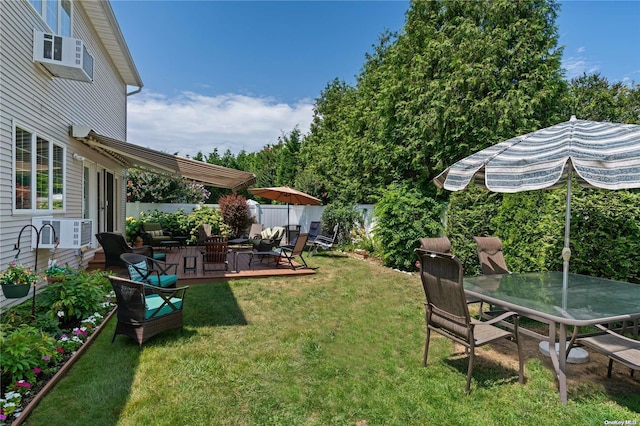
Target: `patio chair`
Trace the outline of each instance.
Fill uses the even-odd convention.
[[[333,229],[333,236],[318,235],[311,244],[309,251],[310,256],[317,253],[318,248],[325,250],[331,250],[333,246],[336,241],[338,235],[339,225],[336,224]]]
[[[166,230],[163,230],[160,223],[150,222],[142,223],[140,227],[140,235],[142,236],[144,244],[154,247],[160,246],[163,241],[172,241],[172,233]]]
[[[506,274],[511,274],[509,270],[503,255],[501,240],[497,237],[482,237],[476,236],[473,237],[477,244],[477,252],[483,275]],[[489,305],[489,310],[486,312],[480,311],[482,315],[489,318],[506,311],[507,310],[493,305]]]
[[[105,258],[105,269],[111,266],[126,268],[126,265],[120,257],[121,254],[126,253],[135,253],[150,257],[154,257],[152,246],[131,247],[128,245],[125,239],[121,234],[104,232],[96,234],[95,235],[103,250]],[[162,257],[164,258],[165,254],[161,252]]]
[[[497,237],[473,237],[477,244],[477,251],[483,275],[502,274],[506,274],[510,273],[503,254],[501,240]]]
[[[579,344],[601,353],[609,358],[607,377],[611,379],[612,368],[614,360],[630,368],[630,375],[633,376],[634,370],[640,370],[640,341],[629,338],[601,326],[596,326],[604,332],[604,334],[579,338],[575,342]]]
[[[490,343],[499,339],[507,338],[515,341],[518,349],[519,367],[519,378],[520,384],[524,382],[522,351],[518,333],[518,314],[514,312],[507,312],[489,321],[479,321],[471,318],[466,301],[463,284],[463,268],[461,263],[455,255],[432,252],[420,249],[416,249],[421,265],[420,275],[426,297],[426,339],[423,360],[424,367],[427,362],[431,331],[434,331],[465,347],[469,353],[469,360],[465,393],[469,394],[475,356],[475,348]],[[513,332],[502,329],[492,325],[509,317],[513,317],[514,328]]]
[[[308,233],[307,244],[311,244],[315,239],[319,235],[321,227],[321,221],[311,221],[310,224]],[[289,249],[293,249],[295,247],[297,240],[299,236],[295,238],[289,244],[282,246]]]
[[[133,253],[122,253],[121,258],[127,266],[130,279],[134,281],[146,283],[150,285],[156,286],[164,288],[175,287],[178,280],[177,271],[178,264],[172,263],[168,263],[150,258],[149,257]]]
[[[211,237],[211,225],[209,224],[200,224],[197,229],[198,233],[197,242],[198,246],[203,246],[205,241],[209,238]]]
[[[309,268],[305,260],[302,255],[304,251],[308,238],[308,233],[303,233],[298,236],[295,246],[293,248],[283,247],[278,248],[272,251],[274,257],[276,257],[279,265],[279,261],[283,258],[287,260],[292,269],[295,270],[301,268],[309,269]],[[302,261],[303,265],[294,265],[293,260],[296,256]]]
[[[427,251],[448,254],[452,254],[451,249],[452,245],[448,237],[444,236],[442,237],[420,238],[420,248]],[[473,303],[480,303],[479,312],[482,312],[483,305],[483,301],[479,299],[473,297],[467,296],[466,299],[468,304]]]
[[[113,276],[108,276],[116,295],[117,303],[117,323],[112,340],[114,342],[116,335],[123,334],[137,341],[141,350],[143,343],[153,336],[164,331],[183,327],[183,310],[185,294],[188,287],[182,287],[171,289],[164,289],[142,283]]]
[[[320,233],[321,227],[321,221],[312,221],[309,226],[307,243],[312,243],[317,237]]]
[[[419,239],[420,243],[420,248],[424,250],[448,254],[452,254],[451,248],[452,246],[450,240],[445,235],[444,237],[422,238]]]
[[[264,228],[262,224],[252,223],[248,233],[248,238],[251,239],[260,238],[260,234],[263,230]]]
[[[228,262],[227,258],[228,250],[228,245],[227,238],[222,236],[216,235],[218,236],[211,236],[204,241],[204,248],[202,252],[203,258],[203,272],[218,270],[222,269],[207,269],[207,265],[222,265],[224,270],[228,271]]]

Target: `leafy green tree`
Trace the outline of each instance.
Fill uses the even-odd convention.
[[[580,119],[600,121],[620,122],[630,124],[640,124],[640,83],[628,86],[620,82],[610,84],[606,78],[597,73],[590,75],[585,74],[571,80],[564,102],[565,117],[573,115]]]
[[[376,223],[374,229],[374,238],[382,249],[383,263],[387,266],[407,270],[415,269],[414,263],[416,259],[413,250],[419,246],[419,238],[438,236],[442,230],[441,219],[444,208],[431,198],[427,197],[416,188],[411,188],[406,184],[392,184],[385,192],[375,207]]]
[[[406,23],[399,35],[384,33],[373,54],[368,55],[355,89],[334,80],[318,101],[311,132],[303,144],[305,172],[313,177],[304,177],[306,182],[321,181],[332,199],[347,199],[363,202],[375,202],[389,184],[395,181],[409,182],[427,194],[436,194],[431,180],[449,164],[471,153],[514,135],[528,132],[560,121],[560,101],[566,89],[560,65],[561,49],[557,47],[557,29],[555,19],[558,7],[554,1],[524,0],[516,2],[504,0],[470,2],[450,0],[413,1],[407,14]],[[321,164],[313,168],[312,160]]]
[[[334,201],[353,202],[361,201],[361,197],[357,196],[357,182],[347,182],[348,177],[343,166],[346,160],[342,159],[343,149],[346,144],[350,134],[350,117],[355,109],[355,89],[342,81],[334,79],[325,88],[316,102],[310,132],[302,142],[299,160],[299,172],[296,178],[296,187],[325,201]],[[356,163],[356,159],[351,160]]]
[[[276,180],[277,186],[292,186],[292,182],[294,182],[297,172],[297,168],[299,153],[301,145],[301,133],[297,125],[288,135],[284,134],[279,138],[279,144],[281,148],[278,152],[279,159],[276,171]]]

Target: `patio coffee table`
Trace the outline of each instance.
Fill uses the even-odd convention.
[[[168,240],[166,241],[162,241],[160,242],[160,246],[164,248],[168,248],[170,249],[176,247],[180,247],[181,245],[182,244],[178,241],[174,240]]]
[[[566,366],[567,352],[574,342],[578,326],[590,326],[640,318],[640,284],[629,283],[569,273],[568,287],[563,291],[563,272],[542,272],[536,273],[493,275],[484,275],[464,278],[465,293],[471,296],[545,323],[549,325],[548,343],[550,348],[554,348],[556,341],[556,328],[559,328],[558,341],[567,342],[567,326],[574,326],[574,332],[569,345],[559,344],[559,354],[553,349],[549,351],[559,384],[560,399],[563,403],[567,403]]]

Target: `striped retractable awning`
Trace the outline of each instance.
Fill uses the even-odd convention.
[[[583,186],[614,190],[640,188],[640,125],[634,125],[578,120],[573,116],[570,121],[562,123],[499,143],[469,156],[455,163],[433,180],[437,186],[453,191],[464,189],[473,179],[476,185],[487,188],[491,191],[509,193],[540,189],[552,189],[563,185],[571,168],[575,171],[574,175]]]
[[[162,173],[178,175],[200,183],[217,187],[230,189],[236,191],[256,183],[256,178],[254,174],[177,156],[143,147],[101,135],[86,127],[74,125],[72,129],[72,135],[92,147],[115,159],[127,167],[138,167]]]

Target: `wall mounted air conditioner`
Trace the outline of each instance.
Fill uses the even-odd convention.
[[[92,221],[89,219],[57,219],[49,217],[40,217],[36,218],[32,218],[32,224],[36,229],[40,231],[40,239],[39,248],[54,248],[56,245],[51,225],[55,230],[55,235],[60,242],[57,248],[66,249],[77,249],[91,245],[92,239]],[[37,242],[36,232],[32,230],[32,248],[35,249]],[[44,226],[46,223],[51,226]]]
[[[88,52],[82,41],[74,38],[59,36],[34,30],[33,61],[39,63],[47,69],[53,76],[63,78],[89,82],[93,82],[93,58]]]

